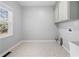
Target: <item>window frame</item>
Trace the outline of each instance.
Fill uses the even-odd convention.
[[[13,9],[9,6],[6,4],[2,2],[0,2],[0,7],[8,11],[9,15],[8,13],[8,30],[7,34],[3,35],[0,36],[0,39],[12,36],[13,34],[13,10],[12,12]]]

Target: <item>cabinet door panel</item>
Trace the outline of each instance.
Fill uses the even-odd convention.
[[[55,21],[56,23],[59,19],[59,13],[58,15],[59,11],[58,4],[55,9]]]
[[[64,1],[63,2],[59,2],[59,20],[61,21],[69,19],[68,18],[68,9],[69,5],[68,7],[68,2]]]
[[[70,19],[78,19],[78,10],[79,6],[78,6],[76,1],[72,2],[70,2]]]

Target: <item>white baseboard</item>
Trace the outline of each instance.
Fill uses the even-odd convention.
[[[56,42],[56,40],[23,40],[23,42]]]
[[[6,54],[6,53],[10,51],[14,48],[21,44],[23,41],[21,41],[17,43],[13,46],[0,55],[0,57],[1,57]]]
[[[70,51],[63,45],[62,47],[70,54]]]

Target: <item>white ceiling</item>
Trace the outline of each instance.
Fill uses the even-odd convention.
[[[54,6],[56,2],[54,1],[19,1],[18,3],[22,6]]]

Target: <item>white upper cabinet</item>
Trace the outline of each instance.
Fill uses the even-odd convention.
[[[79,19],[79,10],[78,12],[79,8],[79,2],[77,1],[70,1],[72,2],[66,1],[63,1],[59,2],[56,4],[54,12],[55,12],[55,22],[60,22],[68,20],[72,20]]]
[[[59,21],[66,20],[68,19],[68,9],[69,7],[68,3],[64,1],[65,2],[59,2],[59,6],[58,4],[59,8]]]
[[[55,17],[55,22],[58,21],[59,17],[59,9],[58,4],[57,4],[54,11],[55,15],[54,13]]]

